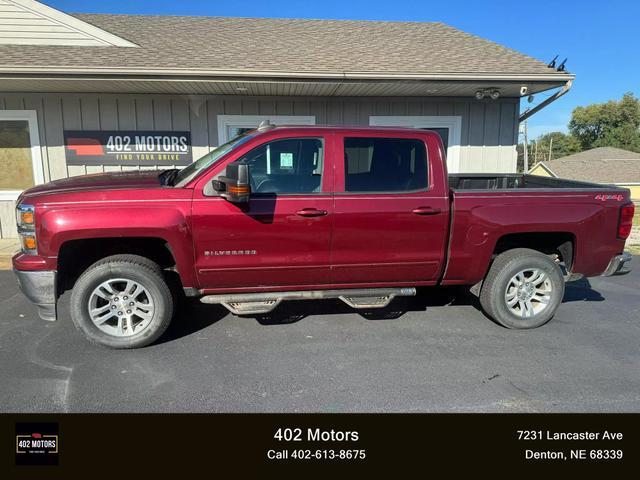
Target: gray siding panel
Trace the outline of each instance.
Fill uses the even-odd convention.
[[[208,132],[208,142],[210,147],[217,146],[219,145],[217,115],[221,114],[228,113],[225,109],[224,103],[221,98],[217,97],[209,100],[206,103],[206,108]]]
[[[277,114],[276,101],[268,99],[259,99],[259,111],[254,114],[266,115]],[[224,113],[230,113],[234,110],[225,109]],[[234,113],[242,113],[237,111]]]
[[[107,97],[99,97],[98,102],[99,122],[102,130],[118,130],[118,108],[117,99],[111,95]]]
[[[28,110],[34,110],[36,111],[39,128],[39,141],[41,156],[43,164],[43,170],[45,182],[51,181],[49,170],[49,161],[48,150],[46,144],[45,132],[43,127],[44,123],[44,113],[43,98],[40,96],[29,96],[24,99],[24,108]]]
[[[515,171],[515,144],[517,140],[519,105],[518,99],[502,98],[497,101],[478,101],[472,99],[437,97],[430,98],[302,97],[232,97],[199,95],[183,96],[172,95],[100,94],[38,94],[0,93],[0,109],[29,109],[37,111],[45,177],[47,181],[78,174],[135,169],[140,167],[96,166],[66,166],[63,142],[63,129],[184,130],[191,132],[193,155],[197,159],[219,144],[217,126],[217,115],[314,115],[318,124],[344,124],[367,125],[371,115],[412,116],[458,116],[462,117],[460,160],[460,171]],[[0,216],[0,226],[14,220]]]
[[[129,95],[116,98],[118,117],[118,128],[122,130],[135,130],[137,125],[136,104],[135,98],[132,96]]]
[[[183,98],[179,98],[170,100],[171,104],[171,115],[172,129],[178,131],[186,131],[190,130],[189,104],[187,99]]]
[[[154,110],[152,97],[148,96],[138,96],[135,101],[136,115],[136,130],[154,130]]]
[[[210,143],[209,138],[208,111],[207,106],[207,102],[203,97],[189,98],[189,122],[191,131],[192,151],[194,158],[198,158],[209,152],[209,147]]]
[[[170,98],[161,98],[154,99],[152,103],[153,119],[153,130],[162,130],[167,131],[172,129],[172,107]]]
[[[50,176],[51,180],[68,177],[63,142],[63,133],[64,127],[62,109],[62,99],[58,96],[45,95],[44,100],[44,125],[39,125],[39,128],[45,130],[45,145],[47,145],[49,158]]]

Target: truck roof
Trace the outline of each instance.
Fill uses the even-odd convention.
[[[257,128],[258,132],[290,130],[327,130],[331,131],[364,132],[382,131],[403,133],[420,131],[421,132],[426,132],[431,130],[427,129],[408,127],[386,126],[372,126],[350,125],[266,125]]]

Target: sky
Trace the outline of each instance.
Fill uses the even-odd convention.
[[[566,69],[577,76],[570,92],[533,116],[528,121],[529,137],[534,138],[543,133],[553,131],[565,131],[573,109],[578,106],[618,99],[628,90],[640,97],[640,0],[566,0],[526,2],[522,1],[418,0],[324,0],[320,1],[266,0],[104,0],[44,0],[48,5],[66,12],[225,16],[410,21],[439,21],[514,49],[548,63],[557,54],[559,60],[567,58]],[[552,93],[546,92],[536,96],[534,105]]]

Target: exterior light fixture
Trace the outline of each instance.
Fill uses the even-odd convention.
[[[478,100],[482,100],[483,98],[488,97],[494,100],[498,99],[500,96],[500,92],[498,89],[492,88],[489,88],[485,89],[480,89],[475,92],[475,98]]]

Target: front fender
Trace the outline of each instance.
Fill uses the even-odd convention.
[[[173,255],[184,286],[196,286],[193,263],[193,246],[188,211],[184,211],[178,207],[172,207],[165,205],[123,205],[121,209],[103,206],[52,208],[45,209],[39,216],[37,228],[39,255],[56,257],[62,245],[67,241],[106,238],[146,237],[159,238],[167,242]]]

